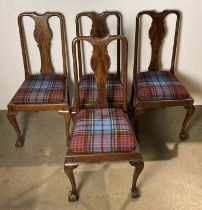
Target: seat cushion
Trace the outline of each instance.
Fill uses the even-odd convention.
[[[168,71],[150,71],[146,72],[142,72],[137,75],[137,96],[139,100],[171,100],[184,99],[189,98],[189,94],[185,87],[182,84],[175,76],[174,74]]]
[[[96,81],[94,75],[95,74],[85,74],[87,75],[83,75],[79,83],[79,92],[80,102],[83,103],[91,103],[96,101],[97,93],[97,88]],[[111,102],[118,101],[122,101],[123,99],[123,87],[122,83],[116,74],[109,74],[106,84],[106,88],[108,101],[113,101]]]
[[[85,153],[106,152],[127,152],[135,150],[135,137],[132,129],[125,115],[121,109],[109,108],[111,109],[84,109],[79,112],[70,142],[69,147],[69,151],[76,153]]]
[[[20,104],[43,103],[59,103],[64,101],[65,91],[64,92],[65,84],[65,80],[64,76],[60,75],[32,75],[27,79],[25,80],[18,90],[13,99],[13,103]]]

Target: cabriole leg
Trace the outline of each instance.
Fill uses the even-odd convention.
[[[128,162],[130,163],[130,164],[135,167],[134,172],[132,186],[131,194],[132,198],[136,198],[140,197],[139,189],[137,188],[136,183],[137,185],[137,180],[140,174],[144,167],[144,163],[143,160],[132,160]]]
[[[18,137],[16,142],[15,145],[17,147],[22,147],[24,142],[19,128],[16,118],[17,112],[9,111],[8,109],[7,117],[10,122],[15,130],[17,134],[17,138]]]
[[[184,107],[187,111],[185,118],[183,122],[182,128],[180,134],[180,136],[179,134],[181,140],[186,140],[188,137],[188,133],[185,131],[186,127],[186,126],[188,122],[191,118],[195,110],[194,106],[193,105],[191,106],[186,106]]]
[[[78,196],[77,192],[76,187],[75,179],[73,171],[76,167],[77,169],[78,163],[66,163],[64,166],[64,170],[70,181],[72,187],[72,191],[70,191],[68,199],[69,202],[74,202],[78,201],[79,196]]]

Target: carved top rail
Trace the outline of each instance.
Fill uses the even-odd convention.
[[[107,26],[107,17],[111,16],[115,16],[117,19],[117,31],[116,35],[120,35],[121,33],[121,15],[119,12],[115,11],[106,11],[101,13],[91,12],[85,12],[79,13],[76,17],[76,35],[78,36],[82,36],[80,29],[81,27],[81,17],[88,17],[91,19],[92,23],[92,27],[90,32],[90,36],[100,38],[102,38],[108,35],[109,35],[109,30]],[[120,40],[117,40],[117,74],[119,78],[120,76]],[[80,43],[78,43],[78,47],[79,67],[79,75],[81,78],[82,74],[82,67],[81,50]]]
[[[52,33],[50,29],[48,21],[50,17],[57,16],[60,20],[61,38],[62,46],[63,68],[63,73],[66,78],[67,74],[67,68],[66,37],[65,31],[64,18],[62,14],[61,13],[53,12],[47,12],[43,14],[39,14],[35,12],[24,12],[26,13],[21,13],[18,17],[18,22],[20,35],[22,50],[24,64],[25,74],[26,79],[31,73],[29,62],[29,58],[28,53],[26,42],[25,33],[24,31],[23,20],[22,20],[24,16],[30,17],[34,20],[35,24],[34,35],[35,40],[39,49],[41,61],[41,66],[40,73],[43,74],[54,74],[54,70],[52,65],[50,53],[50,48],[52,36]]]
[[[179,11],[175,10],[164,10],[164,11],[157,13],[159,12],[151,11],[145,11],[138,13],[137,17],[136,18],[136,26],[135,45],[135,49],[134,70],[134,77],[137,73],[137,65],[139,42],[139,31],[140,19],[142,15],[148,15],[152,18],[152,22],[151,26],[149,30],[149,36],[151,43],[151,59],[150,64],[148,68],[149,71],[156,71],[160,70],[159,64],[160,56],[160,49],[163,38],[164,40],[165,34],[165,30],[164,21],[167,15],[171,14],[175,14],[177,16],[175,30],[174,40],[173,47],[171,64],[170,71],[174,72],[175,61],[176,55],[176,51],[178,36],[179,27],[180,15]]]
[[[119,40],[122,41],[123,45],[124,52],[123,55],[124,55],[123,62],[123,94],[124,98],[123,103],[123,108],[126,112],[127,106],[127,66],[128,46],[127,39],[123,36],[112,36],[108,36],[103,38],[94,38],[90,36],[84,36],[78,37],[74,39],[72,44],[73,52],[74,69],[75,83],[75,92],[76,104],[78,108],[79,106],[79,101],[78,74],[77,64],[76,51],[76,45],[81,41],[86,41],[90,43],[93,47],[93,50],[91,60],[91,67],[95,74],[95,77],[97,85],[97,91],[96,106],[99,108],[103,108],[108,107],[107,97],[106,92],[106,88],[105,86],[111,62],[109,57],[107,48],[110,43],[115,40]]]

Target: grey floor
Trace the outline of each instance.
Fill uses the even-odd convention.
[[[56,210],[71,209],[80,210],[84,209],[91,210],[162,210],[181,209],[185,210],[194,209],[192,210],[202,209],[202,106],[198,106],[194,115],[188,127],[190,138],[184,142],[179,141],[178,134],[186,111],[182,108],[165,108],[153,110],[149,110],[142,115],[141,134],[141,142],[140,146],[145,162],[145,167],[139,179],[138,183],[141,193],[141,197],[137,200],[130,199],[130,189],[132,180],[133,168],[126,162],[105,162],[93,164],[82,164],[75,170],[75,174],[80,196],[79,202],[71,204],[67,202],[67,196],[70,189],[69,181],[63,171],[63,165],[66,147],[65,146],[65,132],[63,119],[60,115],[54,112],[20,113],[18,118],[23,135],[26,139],[24,147],[19,149],[14,147],[14,143],[16,139],[16,135],[13,129],[7,120],[5,111],[0,111],[0,210]]]

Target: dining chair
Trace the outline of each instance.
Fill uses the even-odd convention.
[[[65,27],[64,18],[62,14],[57,12],[47,12],[43,14],[39,14],[35,12],[27,12],[21,13],[18,17],[18,21],[22,52],[24,65],[25,79],[21,85],[8,105],[8,111],[7,115],[8,119],[14,128],[17,134],[17,140],[15,144],[16,147],[22,147],[24,143],[23,137],[21,134],[16,118],[17,113],[21,111],[58,111],[58,113],[64,117],[66,130],[66,138],[69,139],[70,108],[69,103],[68,97],[67,76],[67,63],[66,40]],[[55,73],[54,68],[51,61],[50,50],[51,40],[52,36],[52,32],[48,22],[51,17],[55,17],[59,18],[60,22],[60,31],[62,51],[63,71],[61,74]],[[41,64],[39,73],[33,74],[30,67],[30,64],[27,44],[26,41],[23,19],[24,17],[28,17],[34,20],[35,26],[34,33],[33,35],[39,49]]]
[[[144,111],[145,109],[152,108],[164,107],[177,106],[184,106],[187,112],[186,116],[183,122],[180,134],[180,139],[184,140],[188,138],[188,135],[185,129],[188,122],[192,116],[195,109],[193,105],[194,101],[187,90],[179,79],[175,76],[175,67],[176,55],[178,44],[178,38],[180,23],[180,12],[176,10],[165,10],[161,12],[151,11],[143,11],[139,13],[136,18],[135,48],[134,61],[134,72],[133,85],[131,97],[131,102],[135,107],[136,131],[136,135],[138,139],[139,133],[139,124],[140,116]],[[152,20],[151,26],[149,30],[149,37],[151,45],[151,58],[148,70],[140,72],[139,65],[140,67],[140,44],[141,36],[140,29],[142,25],[142,16],[148,15]],[[165,25],[165,21],[166,17],[171,14],[176,15],[176,19],[174,37],[173,42],[171,62],[170,69],[164,71],[161,66],[161,52],[163,40],[169,27]]]
[[[79,90],[77,86],[75,86],[76,98],[76,104],[77,114],[71,137],[69,142],[64,165],[64,170],[70,181],[72,188],[69,195],[69,202],[74,202],[78,200],[78,192],[76,188],[76,184],[73,170],[78,167],[79,163],[84,162],[109,161],[129,161],[130,164],[135,167],[131,192],[133,198],[139,197],[139,192],[136,183],[139,176],[144,166],[144,163],[131,125],[127,113],[127,73],[128,45],[127,40],[124,36],[116,35],[112,36],[111,35],[101,38],[94,38],[90,36],[86,37],[76,37],[73,41],[73,55],[75,79],[78,78],[76,55],[77,43],[86,41],[92,45],[93,49],[91,60],[91,67],[94,73],[97,86],[96,108],[84,108],[80,105],[79,94]],[[123,99],[121,108],[109,107],[106,89],[107,79],[111,62],[107,49],[108,45],[115,40],[120,40],[124,49],[123,52]]]

